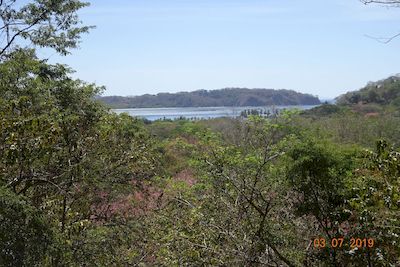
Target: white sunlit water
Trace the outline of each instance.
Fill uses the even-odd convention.
[[[236,117],[240,116],[241,112],[245,110],[252,110],[269,111],[273,114],[274,110],[293,109],[298,109],[302,110],[311,109],[317,105],[293,105],[289,106],[273,106],[251,107],[199,107],[167,108],[139,108],[117,109],[112,110],[118,114],[123,113],[127,113],[132,116],[139,117],[152,121],[163,119],[169,119],[174,120],[182,117],[188,119],[209,119],[221,117]]]

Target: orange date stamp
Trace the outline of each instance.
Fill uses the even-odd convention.
[[[315,249],[323,249],[328,247],[329,248],[339,249],[343,247],[347,247],[348,244],[351,249],[357,248],[361,249],[362,248],[373,248],[375,245],[375,240],[372,238],[362,238],[352,237],[348,240],[343,237],[336,237],[329,240],[326,239],[322,237],[319,237],[312,240],[312,244]]]

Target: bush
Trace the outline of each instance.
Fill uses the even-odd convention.
[[[50,227],[45,218],[41,215],[40,211],[33,207],[23,198],[4,188],[0,188],[0,262],[2,266],[40,266],[46,256],[48,249],[54,241],[54,237]]]

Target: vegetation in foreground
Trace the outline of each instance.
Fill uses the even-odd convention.
[[[223,118],[203,121],[160,121],[148,124],[124,114],[115,115],[93,98],[103,89],[69,78],[69,69],[59,65],[49,65],[36,58],[33,51],[19,50],[14,52],[0,65],[1,83],[1,138],[0,147],[1,193],[0,260],[4,266],[179,266],[183,265],[240,266],[365,266],[386,266],[399,264],[399,189],[400,155],[397,151],[399,117],[392,112],[369,116],[343,108],[318,115],[318,111],[331,108],[318,107],[315,112],[286,112],[271,118],[255,115],[240,119]],[[341,246],[333,249],[332,242],[343,237]],[[352,238],[365,241],[352,247]]]

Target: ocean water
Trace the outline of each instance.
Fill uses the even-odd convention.
[[[304,110],[313,108],[316,105],[303,105],[295,106],[276,106],[254,107],[194,107],[172,108],[141,108],[119,109],[113,109],[113,111],[119,114],[122,113],[127,113],[132,116],[144,118],[148,120],[153,121],[161,119],[169,119],[174,120],[182,117],[189,119],[209,119],[221,117],[236,117],[240,116],[241,112],[245,110],[251,110],[268,111],[272,113],[277,110],[280,111],[284,109],[297,109]]]

